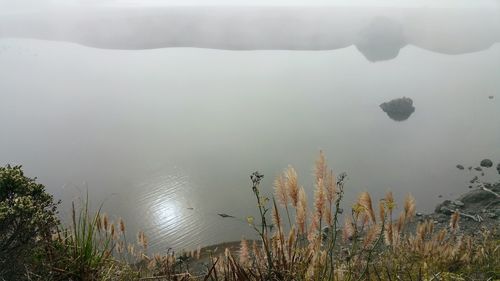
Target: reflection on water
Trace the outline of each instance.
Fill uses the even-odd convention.
[[[200,198],[189,177],[178,168],[163,170],[151,175],[134,187],[135,191],[139,191],[136,202],[137,206],[135,220],[139,221],[133,223],[133,230],[143,229],[147,233],[152,234],[150,246],[158,250],[166,250],[170,248],[178,249],[184,247],[195,248],[199,245],[204,245],[221,241],[221,237],[229,237],[224,240],[233,239],[235,236],[224,234],[229,229],[241,228],[247,224],[245,219],[219,212],[218,210],[226,210],[222,200],[207,202]],[[238,230],[240,236],[247,233],[250,238],[252,233]]]
[[[272,51],[238,52],[183,48],[134,51],[101,50],[68,43],[31,40],[0,40],[0,128],[0,163],[23,164],[27,175],[38,177],[57,198],[64,197],[72,183],[87,182],[89,193],[96,203],[106,198],[104,210],[112,216],[125,217],[131,238],[139,228],[147,233],[153,248],[177,248],[254,237],[244,218],[250,215],[257,216],[248,174],[256,169],[265,174],[263,189],[271,191],[272,179],[291,163],[299,173],[299,179],[313,199],[312,167],[319,148],[324,150],[331,166],[338,173],[347,171],[346,210],[360,191],[368,190],[377,199],[390,188],[400,201],[410,191],[416,199],[420,212],[432,210],[442,194],[447,199],[468,190],[469,174],[456,168],[457,164],[477,166],[480,159],[489,158],[496,164],[500,158],[499,99],[488,99],[500,92],[500,48],[498,44],[482,52],[453,56],[442,55],[411,46],[403,48],[396,59],[374,64],[368,61],[352,46],[341,50],[312,52]],[[380,110],[379,104],[404,96],[412,97],[418,108],[405,122],[393,122]],[[486,181],[497,174],[493,167],[483,177]],[[223,218],[217,214],[228,214],[235,218]]]
[[[376,17],[371,21],[369,25],[360,31],[359,38],[356,43],[356,47],[368,60],[373,62],[392,59],[396,58],[401,48],[407,44],[404,37],[404,32],[401,24],[386,17]]]
[[[143,183],[138,188],[143,191],[138,199],[138,203],[141,207],[146,219],[155,227],[154,231],[160,235],[174,239],[170,242],[175,244],[177,240],[183,237],[176,237],[172,234],[177,232],[176,229],[183,228],[188,232],[192,231],[193,224],[196,224],[196,217],[186,213],[185,192],[189,192],[189,183],[186,176],[178,175],[166,175],[150,179]]]

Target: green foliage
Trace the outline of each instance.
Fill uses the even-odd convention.
[[[35,262],[34,258],[34,254],[43,244],[44,240],[50,239],[51,231],[58,223],[56,216],[56,206],[51,195],[45,192],[44,186],[35,182],[35,180],[24,176],[21,166],[12,166],[8,165],[4,167],[0,167],[0,279],[11,280],[22,280],[27,269]]]
[[[112,250],[111,235],[101,235],[98,228],[99,220],[99,210],[94,216],[90,215],[88,205],[88,200],[76,216],[75,206],[73,204],[72,213],[72,224],[70,228],[59,228],[57,236],[52,243],[54,247],[54,252],[58,251],[51,262],[54,268],[58,268],[60,277],[55,279],[63,277],[75,280],[99,280],[98,278],[109,259]]]

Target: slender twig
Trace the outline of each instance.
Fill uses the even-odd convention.
[[[374,271],[378,281],[382,281],[381,277],[375,265],[372,265],[372,267]]]
[[[379,246],[378,245],[382,239],[385,226],[385,220],[386,222],[385,216],[383,221],[382,219],[382,223],[380,232],[377,240],[368,252],[368,254],[365,268],[364,268],[363,272],[359,278],[357,279],[358,281],[362,279],[366,274],[368,271],[369,266],[372,254],[375,248]]]
[[[259,233],[263,242],[264,247],[266,252],[266,255],[268,263],[268,274],[270,274],[273,268],[273,265],[271,253],[267,240],[266,234],[267,230],[267,226],[265,214],[266,214],[267,210],[262,203],[259,190],[260,181],[264,176],[258,172],[254,172],[250,177],[252,181],[252,189],[256,197],[261,218],[261,230]]]
[[[392,280],[389,269],[386,265],[385,267],[387,276],[389,280],[389,281],[393,281]]]
[[[433,277],[428,281],[432,281],[436,278],[440,278],[439,277],[441,274],[441,272],[440,272],[436,274],[433,274]]]

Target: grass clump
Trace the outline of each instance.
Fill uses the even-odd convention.
[[[102,218],[105,223],[105,227],[102,226],[100,211],[93,215],[89,213],[88,201],[85,201],[81,209],[77,212],[74,204],[72,204],[72,211],[71,224],[69,228],[58,227],[55,234],[53,235],[51,243],[47,245],[46,257],[48,262],[48,266],[54,280],[100,280],[106,268],[112,265],[112,260],[111,255],[116,245],[112,242],[116,232],[114,224],[109,225],[107,215]]]

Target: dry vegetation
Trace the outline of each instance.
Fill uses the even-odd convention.
[[[390,191],[383,198],[374,202],[368,192],[362,192],[348,214],[342,214],[341,203],[343,199],[345,175],[336,176],[327,166],[325,156],[321,152],[315,166],[315,187],[313,204],[309,206],[305,189],[299,185],[296,171],[290,166],[274,182],[274,196],[267,198],[259,185],[263,176],[257,172],[251,175],[253,193],[258,204],[260,218],[247,217],[248,223],[259,234],[259,240],[242,240],[238,251],[227,249],[222,252],[196,250],[179,254],[172,252],[161,254],[149,254],[147,236],[142,231],[135,237],[127,237],[125,224],[122,219],[115,223],[109,221],[108,216],[99,212],[91,216],[86,206],[77,214],[74,210],[72,226],[68,228],[59,228],[40,255],[41,261],[27,277],[31,280],[253,280],[442,280],[498,280],[500,276],[500,242],[495,230],[482,231],[473,236],[464,235],[461,231],[458,211],[451,215],[448,228],[435,229],[434,221],[419,222],[415,231],[409,231],[408,227],[415,215],[415,200],[410,194],[399,209]],[[198,262],[200,255],[204,255],[205,271],[189,268]]]

